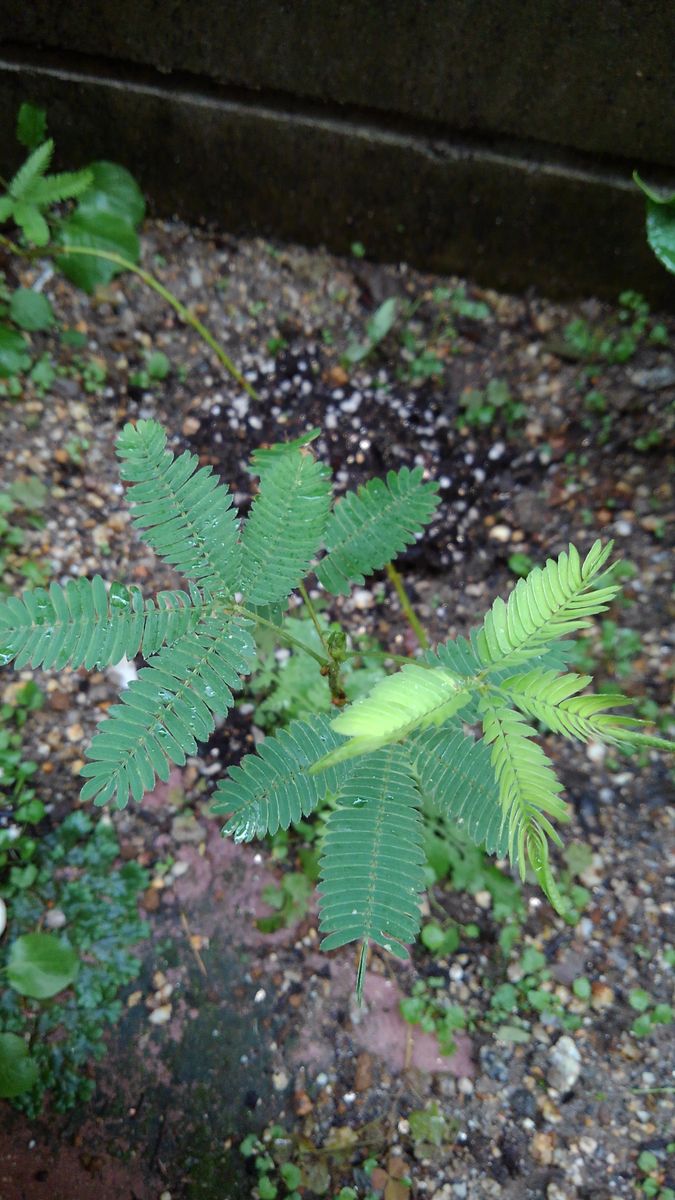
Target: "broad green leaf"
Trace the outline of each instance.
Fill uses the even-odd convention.
[[[139,240],[133,227],[128,221],[116,214],[104,211],[84,212],[78,211],[59,228],[58,240],[62,245],[95,249],[116,254],[134,263],[138,262],[140,254]],[[108,284],[125,267],[105,259],[87,255],[74,255],[62,254],[57,259],[57,264],[70,281],[91,294],[98,287]]]
[[[648,242],[656,255],[667,270],[675,274],[675,203],[669,204],[660,204],[647,199],[647,218],[646,222]]]
[[[21,328],[28,331],[39,331],[48,329],[54,321],[54,315],[52,307],[47,297],[40,293],[28,288],[19,288],[13,294],[10,301],[9,316]]]
[[[30,150],[36,149],[46,138],[46,110],[28,102],[23,102],[19,109],[17,121],[17,140]]]
[[[54,935],[43,933],[32,933],[18,938],[11,946],[8,959],[7,974],[11,986],[22,995],[37,999],[46,999],[55,995],[71,984],[77,976],[79,969],[78,956],[73,949]]]
[[[36,1062],[28,1055],[28,1046],[22,1038],[12,1033],[0,1033],[0,1098],[7,1099],[21,1094],[31,1089],[37,1081],[38,1075],[38,1068]]]
[[[90,165],[92,183],[80,200],[78,206],[78,215],[94,218],[103,213],[119,217],[131,225],[139,225],[145,214],[145,203],[143,195],[131,173],[118,164],[106,161],[99,161]]]
[[[28,369],[31,362],[27,343],[22,335],[6,326],[0,326],[0,378],[6,378]]]

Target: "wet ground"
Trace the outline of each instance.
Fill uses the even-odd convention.
[[[374,955],[362,1011],[353,1005],[351,952],[319,955],[314,908],[297,924],[263,936],[254,923],[267,909],[260,892],[287,869],[264,848],[225,844],[207,810],[215,776],[259,737],[248,706],[142,807],[115,816],[123,856],[143,862],[153,879],[143,901],[152,936],[138,949],[144,963],[104,1062],[95,1068],[97,1091],[88,1108],[31,1122],[4,1105],[0,1200],[193,1200],[234,1200],[255,1195],[256,1169],[236,1149],[243,1137],[276,1121],[294,1137],[293,1152],[304,1171],[301,1194],[335,1196],[346,1185],[390,1199],[622,1199],[636,1195],[641,1151],[656,1154],[660,1187],[672,1186],[672,1024],[635,1038],[629,992],[643,986],[658,1003],[672,1002],[672,890],[667,857],[672,847],[672,779],[666,759],[650,753],[640,762],[547,738],[574,813],[568,838],[591,848],[579,881],[591,897],[576,927],[559,920],[528,885],[524,945],[543,951],[564,1010],[582,1017],[573,1037],[580,1069],[570,1087],[554,1086],[560,1021],[532,1017],[525,1042],[506,1044],[478,1019],[451,1059],[439,1056],[435,1037],[403,1022],[398,1005],[417,980],[441,975],[451,1001],[483,1013],[497,984],[518,974],[497,949],[501,921],[489,893],[434,889],[432,910],[479,929],[452,957],[437,959],[419,947],[407,969]],[[514,584],[514,554],[539,562],[574,541],[583,550],[598,536],[611,537],[634,567],[621,605],[592,639],[602,676],[667,713],[672,699],[673,623],[672,572],[674,399],[673,320],[649,316],[626,362],[608,361],[635,318],[592,302],[567,308],[533,297],[513,298],[397,268],[221,237],[164,224],[148,227],[144,262],[213,328],[259,395],[255,401],[222,372],[206,348],[154,296],[126,278],[92,301],[53,277],[44,284],[63,322],[87,336],[80,366],[54,336],[44,342],[68,367],[44,397],[28,386],[22,398],[1,400],[4,484],[35,474],[47,485],[46,526],[27,535],[56,578],[97,572],[153,590],[177,584],[131,533],[116,472],[112,443],[124,420],[153,416],[229,481],[245,509],[252,489],[245,462],[254,446],[322,427],[315,445],[343,488],[404,464],[419,464],[440,481],[443,505],[427,536],[404,557],[402,569],[418,610],[435,639],[466,631],[497,593]],[[61,813],[77,803],[82,752],[115,688],[110,673],[39,675],[48,703],[29,725],[30,753],[40,765],[39,791]],[[415,647],[387,583],[378,577],[334,610],[346,623],[407,654]],[[399,299],[399,321],[361,365],[346,369],[340,359],[384,299]],[[439,1147],[416,1137],[413,1114],[434,1102],[447,1122]],[[162,349],[172,364],[167,380],[149,388],[133,379],[149,349]],[[471,402],[494,410],[480,428],[465,420]],[[434,356],[438,376],[418,380],[425,357]],[[593,986],[588,1002],[573,993],[579,976]],[[170,855],[169,874],[154,869]],[[496,378],[506,389],[484,393]]]

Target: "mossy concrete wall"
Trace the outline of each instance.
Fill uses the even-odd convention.
[[[630,180],[635,165],[654,181],[675,182],[675,6],[651,1],[608,0],[593,6],[569,0],[317,0],[84,0],[72,6],[47,0],[0,0],[0,160],[11,167],[13,111],[24,97],[46,103],[63,164],[105,155],[126,163],[137,173],[158,211],[215,220],[228,229],[314,242],[345,252],[357,238],[375,258],[404,259],[442,271],[458,271],[502,287],[537,286],[551,293],[604,293],[632,286],[666,302],[675,290],[645,247],[643,203]]]

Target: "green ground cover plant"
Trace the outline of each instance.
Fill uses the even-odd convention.
[[[340,596],[391,561],[420,534],[439,504],[436,486],[405,467],[334,501],[329,473],[309,449],[318,431],[255,453],[250,465],[259,487],[249,517],[240,524],[228,489],[188,451],[175,458],[160,424],[142,419],[119,434],[117,449],[135,527],[146,542],[189,583],[187,590],[161,592],[154,600],[119,582],[79,579],[5,600],[0,607],[0,660],[21,667],[100,667],[141,652],[148,662],[109,713],[89,748],[82,799],[121,808],[168,776],[171,761],[182,765],[227,713],[256,660],[258,630],[310,656],[326,683],[336,715],[318,713],[278,730],[216,786],[214,812],[226,815],[224,833],[242,842],[283,830],[332,801],[322,842],[319,887],[324,950],[355,942],[360,948],[357,986],[360,993],[371,943],[404,960],[420,926],[419,897],[425,886],[425,811],[456,824],[469,842],[510,860],[524,879],[529,868],[555,908],[565,913],[569,903],[555,882],[549,861],[549,841],[561,844],[556,824],[568,819],[560,782],[536,737],[535,722],[568,738],[600,740],[619,747],[675,748],[671,741],[642,732],[641,720],[609,711],[629,703],[621,694],[588,695],[589,676],[566,671],[567,635],[586,629],[620,591],[608,563],[611,547],[595,542],[583,559],[573,546],[517,582],[507,601],[498,598],[472,637],[446,641],[414,660],[391,658],[401,668],[379,680],[353,704],[347,703],[342,670],[353,653],[345,629],[324,632],[304,581],[311,571],[329,595]],[[301,598],[320,642],[318,651],[290,634],[282,619],[292,595]],[[466,729],[479,724],[483,735],[476,740]]]
[[[9,231],[0,234],[0,246],[17,258],[35,262],[49,259],[74,284],[90,294],[107,285],[121,272],[131,272],[161,297],[206,342],[227,372],[256,400],[256,392],[199,318],[151,273],[140,266],[139,228],[145,214],[145,200],[133,176],[123,166],[106,161],[93,162],[81,170],[49,174],[49,169],[56,147],[48,136],[45,110],[26,102],[20,108],[17,121],[17,139],[28,154],[10,180],[0,180],[0,225]],[[56,370],[47,356],[35,359],[30,334],[48,330],[58,322],[49,299],[41,293],[40,287],[11,289],[0,276],[0,394],[21,395],[21,378],[28,373],[36,386],[48,388]],[[167,375],[169,366],[161,352],[153,354],[139,373],[137,386],[152,386]],[[90,392],[98,391],[106,378],[100,376],[101,364],[86,360],[81,363],[83,386]],[[82,335],[74,331],[63,331],[61,341],[77,344]]]
[[[32,713],[41,706],[44,697],[31,680],[17,689],[11,701],[0,706],[0,926],[9,928],[0,945],[0,971],[8,984],[0,992],[0,1098],[7,1098],[30,1115],[38,1115],[47,1091],[56,1110],[63,1111],[90,1097],[94,1086],[87,1069],[91,1061],[103,1057],[105,1027],[115,1023],[123,1009],[117,993],[138,974],[140,963],[131,948],[147,934],[147,925],[137,917],[138,897],[147,884],[147,872],[132,862],[115,868],[119,847],[110,819],[76,811],[50,829],[45,806],[33,782],[38,765],[25,757],[22,738]]]

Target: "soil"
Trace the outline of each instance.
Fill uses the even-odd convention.
[[[172,855],[169,874],[155,873],[143,903],[153,933],[138,949],[143,965],[105,1059],[93,1069],[98,1090],[88,1108],[62,1116],[48,1110],[34,1123],[3,1105],[0,1200],[234,1200],[255,1195],[256,1172],[236,1149],[243,1137],[275,1121],[284,1126],[315,1173],[302,1195],[336,1195],[344,1184],[388,1199],[621,1200],[636,1195],[641,1151],[656,1153],[661,1187],[675,1186],[666,1148],[673,1131],[672,1024],[636,1038],[629,993],[643,986],[657,1003],[672,1003],[672,876],[672,779],[665,756],[649,752],[640,760],[545,739],[564,782],[573,817],[565,839],[590,845],[594,857],[581,876],[592,897],[577,926],[566,925],[528,884],[525,944],[543,950],[565,1009],[583,1016],[573,1037],[579,1072],[556,1019],[533,1019],[526,1043],[505,1043],[480,1021],[444,1059],[433,1036],[403,1022],[398,1006],[417,978],[442,975],[451,1001],[484,1012],[504,971],[490,895],[434,889],[434,908],[480,930],[449,959],[435,959],[418,946],[408,967],[374,954],[362,1010],[353,1003],[353,953],[319,954],[314,908],[300,923],[264,936],[254,923],[267,910],[260,893],[284,869],[265,846],[235,846],[223,840],[207,806],[215,778],[259,738],[250,705],[237,709],[203,752],[137,807],[114,815],[123,854],[150,867]],[[456,291],[461,282],[259,241],[242,241],[173,223],[147,225],[143,262],[207,323],[259,394],[255,401],[221,369],[208,349],[150,292],[127,276],[90,299],[47,271],[40,279],[63,324],[87,336],[82,357],[106,366],[106,382],[88,393],[82,370],[55,334],[32,337],[68,368],[43,397],[28,384],[19,400],[1,399],[4,485],[35,474],[48,486],[44,528],[26,535],[57,580],[95,572],[154,591],[180,582],[150,555],[131,529],[116,471],[113,440],[126,420],[152,416],[167,425],[173,448],[189,447],[229,481],[244,512],[253,490],[246,463],[253,448],[321,427],[315,446],[343,489],[402,465],[419,465],[440,482],[443,504],[432,528],[401,560],[407,588],[434,640],[466,632],[493,599],[513,586],[512,554],[541,561],[573,543],[586,550],[597,536],[612,538],[636,571],[609,617],[638,635],[639,648],[628,666],[616,640],[594,637],[600,675],[667,711],[673,687],[672,563],[675,366],[670,348],[644,335],[626,364],[578,360],[563,333],[572,318],[609,331],[622,327],[617,312],[592,300],[566,308],[536,296],[506,296],[466,285],[466,297],[489,308],[487,320],[456,314],[454,341],[439,343],[443,376],[413,383],[396,334],[349,372],[340,357],[384,298],[421,299],[412,331],[419,345],[437,344],[435,287]],[[60,815],[78,803],[78,770],[97,721],[116,694],[114,672],[37,673],[48,702],[27,727],[28,751],[40,765],[39,792]],[[385,579],[377,577],[332,610],[352,629],[370,633],[391,650],[410,654],[416,645]],[[496,378],[505,381],[524,415],[473,429],[462,420],[462,398]],[[434,1100],[447,1121],[440,1148],[416,1141],[409,1117]],[[146,390],[130,381],[149,348],[163,350],[173,366],[167,380]],[[571,983],[582,975],[593,985],[589,1004],[574,996]],[[379,1163],[368,1184],[362,1163],[371,1155]],[[25,286],[41,275],[39,268],[16,275]],[[5,676],[0,693],[11,699],[12,676]],[[673,342],[675,320],[659,318]],[[562,1077],[554,1064],[568,1050]]]

